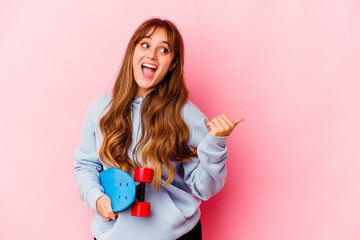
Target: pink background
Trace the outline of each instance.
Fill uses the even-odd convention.
[[[74,150],[79,144],[81,131],[87,108],[96,97],[110,91],[129,38],[137,26],[152,15],[167,18],[176,23],[183,34],[186,50],[186,79],[192,100],[210,118],[225,112],[232,118],[241,117],[245,118],[229,139],[228,179],[223,191],[202,205],[203,236],[206,240],[229,239],[264,240],[317,240],[360,239],[360,136],[360,82],[360,2],[356,0],[257,0],[209,1],[205,0],[165,1],[91,1],[37,0],[29,1],[1,0],[0,5],[0,80],[1,138],[0,153],[2,170],[0,176],[1,201],[0,208],[0,240],[21,239],[91,239],[90,221],[93,214],[80,199],[72,171]]]

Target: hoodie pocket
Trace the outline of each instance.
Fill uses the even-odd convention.
[[[112,228],[115,223],[116,220],[105,221],[100,214],[96,212],[91,224],[92,231],[95,237],[97,237],[102,234],[109,230],[111,228]]]
[[[175,204],[169,195],[166,191],[161,191],[159,192],[150,192],[150,194],[148,194],[147,198],[151,203],[151,214],[157,219],[155,220],[163,223],[161,224],[165,224],[167,228],[168,227],[172,229],[177,226],[183,224],[185,221],[184,215],[182,213],[179,209]]]

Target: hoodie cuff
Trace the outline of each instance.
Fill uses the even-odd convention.
[[[97,212],[96,205],[97,200],[102,196],[105,195],[100,189],[96,187],[93,187],[89,189],[86,197],[86,203],[88,207],[96,212]]]
[[[223,137],[214,136],[209,132],[205,138],[203,142],[207,146],[212,149],[217,149],[221,150],[225,148],[226,142],[229,136],[221,136]]]

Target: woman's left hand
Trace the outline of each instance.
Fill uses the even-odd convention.
[[[227,136],[231,133],[238,123],[244,120],[243,118],[239,118],[232,121],[224,114],[223,114],[214,118],[210,121],[207,124],[207,125],[210,129],[210,133],[214,136],[219,136],[219,137],[223,136]]]

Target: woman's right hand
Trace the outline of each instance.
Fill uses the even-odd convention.
[[[110,198],[106,195],[103,195],[97,200],[96,205],[97,211],[102,217],[105,221],[115,220],[118,215],[118,213],[114,213],[112,210],[111,202]]]

